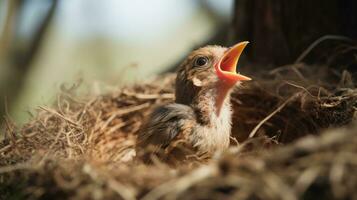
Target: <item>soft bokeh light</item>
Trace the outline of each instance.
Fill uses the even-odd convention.
[[[114,0],[109,0],[99,4],[94,0],[78,0],[74,2],[70,0],[61,1],[57,18],[58,26],[62,27],[60,33],[79,39],[98,36],[109,37],[115,40],[119,40],[132,45],[139,43],[151,43],[160,42],[164,36],[165,39],[171,34],[171,30],[177,28],[178,25],[184,23],[193,15],[197,12],[197,6],[189,0],[176,1],[156,0],[152,0],[144,3],[142,0],[122,1]]]
[[[145,81],[157,73],[171,67],[189,51],[195,46],[206,41],[216,32],[220,22],[228,21],[233,0],[215,1],[203,1],[206,6],[201,6],[201,1],[182,0],[178,1],[156,0],[145,1],[141,0],[126,1],[122,0],[108,0],[100,2],[93,0],[61,0],[57,8],[54,19],[38,54],[32,65],[31,70],[26,77],[24,88],[13,107],[13,114],[16,119],[24,119],[24,112],[40,105],[51,103],[61,83],[72,83],[83,78],[90,90],[95,87],[95,92],[101,92],[104,84],[115,86],[129,82]],[[44,1],[28,0],[25,5],[18,26],[17,34],[22,44],[26,45],[33,35],[43,16],[49,8],[51,1]],[[213,11],[219,19],[212,18]]]

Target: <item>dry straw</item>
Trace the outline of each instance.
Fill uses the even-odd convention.
[[[72,90],[63,90],[54,106],[50,107],[41,106],[34,118],[23,126],[17,127],[7,120],[4,140],[0,144],[0,199],[139,199],[284,199],[289,200],[302,199],[357,199],[357,126],[350,125],[356,119],[357,91],[353,82],[354,75],[347,72],[337,73],[325,67],[298,64],[290,66],[286,66],[256,76],[256,81],[246,84],[235,91],[232,99],[234,111],[232,148],[224,155],[218,155],[210,161],[203,164],[199,160],[172,168],[159,161],[147,166],[138,160],[133,159],[136,134],[149,111],[155,106],[173,101],[173,75],[166,75],[149,83],[125,87],[104,95],[84,98],[76,96]],[[324,131],[325,129],[344,126],[343,128]]]

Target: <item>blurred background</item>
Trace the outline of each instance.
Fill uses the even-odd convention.
[[[84,81],[90,92],[99,92],[107,85],[117,86],[131,82],[147,80],[154,75],[172,68],[190,51],[194,48],[210,41],[219,40],[221,34],[226,35],[227,25],[231,22],[233,0],[203,0],[199,1],[185,0],[176,1],[158,0],[145,1],[141,0],[108,0],[100,2],[93,0],[0,0],[0,85],[1,107],[6,107],[8,113],[16,122],[23,122],[30,116],[26,111],[31,111],[40,105],[52,104],[62,83],[74,84],[80,80]]]
[[[32,111],[40,105],[48,105],[53,103],[62,84],[66,84],[69,88],[72,84],[83,82],[85,87],[82,91],[96,94],[121,85],[148,80],[158,74],[173,70],[192,49],[208,44],[229,45],[247,39],[250,43],[244,53],[245,59],[240,69],[248,75],[255,74],[263,69],[271,70],[276,67],[299,62],[331,66],[340,75],[345,69],[357,75],[357,0],[316,0],[312,1],[290,0],[177,0],[173,1],[163,0],[107,0],[103,1],[87,0],[0,0],[0,110],[1,122],[6,116],[19,123],[24,122],[30,116],[27,111]]]

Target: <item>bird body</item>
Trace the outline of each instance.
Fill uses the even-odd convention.
[[[211,91],[208,91],[202,96],[203,100],[199,101],[199,105],[195,108],[197,113],[201,113],[199,117],[200,119],[196,125],[196,130],[195,134],[191,134],[189,139],[190,143],[194,145],[200,153],[206,152],[211,153],[218,151],[222,151],[228,147],[229,145],[231,129],[231,117],[232,113],[231,106],[229,98],[225,99],[219,111],[217,111],[216,105],[216,94],[218,93],[214,87]],[[206,118],[202,116],[206,114]]]
[[[188,57],[181,65],[177,73],[175,93],[176,98],[174,103],[158,107],[151,114],[143,126],[139,133],[137,147],[139,151],[144,149],[153,154],[161,151],[163,154],[171,156],[178,152],[176,147],[180,146],[180,153],[185,148],[184,152],[188,154],[190,153],[211,155],[224,150],[228,147],[230,142],[231,124],[232,113],[230,99],[230,94],[233,88],[241,81],[251,79],[235,72],[237,63],[240,55],[247,43],[243,42],[238,44],[231,48],[227,48],[218,46],[208,46],[197,50],[191,53]]]

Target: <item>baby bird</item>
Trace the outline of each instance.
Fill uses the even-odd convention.
[[[170,104],[159,107],[153,111],[139,132],[137,144],[137,153],[144,150],[151,155],[156,154],[160,152],[168,157],[175,156],[180,159],[184,158],[182,155],[193,153],[199,155],[212,155],[216,152],[220,152],[228,148],[230,141],[232,113],[230,99],[230,94],[235,85],[243,81],[251,80],[252,79],[236,72],[236,65],[243,50],[249,42],[241,42],[230,48],[218,46],[207,46],[194,51],[190,54],[180,66],[177,73],[175,93],[176,97],[175,102]],[[178,150],[179,145],[180,154]]]

